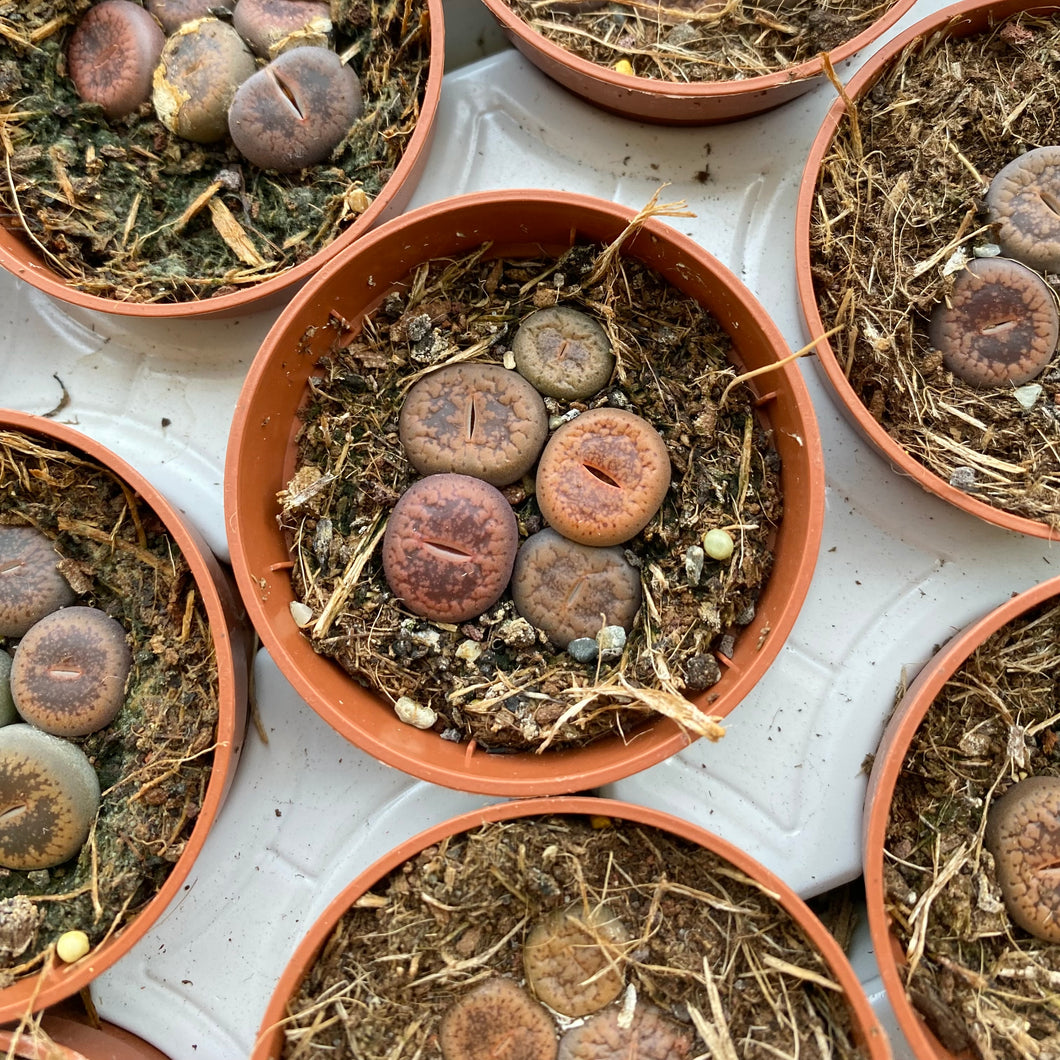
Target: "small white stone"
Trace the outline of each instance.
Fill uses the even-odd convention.
[[[481,655],[483,650],[482,644],[470,639],[465,639],[458,647],[455,653],[458,658],[472,665]]]
[[[973,247],[973,257],[980,258],[996,257],[1001,255],[1001,246],[995,243],[988,243]]]
[[[627,636],[624,627],[617,625],[604,626],[597,635],[596,640],[600,656],[606,663],[620,658],[626,644]]]
[[[685,552],[685,566],[686,576],[690,584],[694,586],[699,584],[702,574],[705,556],[704,549],[697,545],[692,545]]]
[[[431,728],[437,720],[437,714],[432,708],[423,705],[409,697],[401,696],[394,704],[395,713],[400,721],[413,727],[426,730]]]
[[[1035,383],[1029,383],[1019,387],[1014,391],[1014,395],[1018,403],[1025,409],[1030,409],[1036,404],[1043,392],[1043,388],[1041,384]]]
[[[290,603],[289,607],[291,615],[295,623],[299,628],[303,628],[311,623],[313,619],[313,614],[312,609],[302,602],[295,600]]]

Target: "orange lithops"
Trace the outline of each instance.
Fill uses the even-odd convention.
[[[518,549],[518,524],[510,506],[498,489],[479,479],[466,475],[438,474],[417,481],[399,498],[391,513],[382,544],[383,572],[393,592],[414,613],[437,621],[460,622],[477,616],[493,605],[506,589]]]
[[[528,985],[536,996],[555,1011],[570,1017],[584,1016],[603,1008],[618,997],[624,986],[623,962],[625,946],[630,937],[625,925],[604,904],[586,908],[578,904],[555,910],[535,923],[524,942],[524,966]]]
[[[445,1060],[554,1060],[557,1054],[556,1031],[547,1010],[511,979],[497,977],[488,979],[459,998],[442,1019],[438,1034],[440,1049]]]
[[[1056,867],[1060,862],[1060,778],[1051,776],[1031,776],[1014,784],[990,809],[983,841],[994,857],[998,881],[1006,907],[1013,921],[1031,934],[1050,942],[1060,942],[1060,873]]]
[[[574,541],[587,545],[608,546],[625,542],[642,530],[658,511],[669,487],[671,468],[665,442],[649,421],[628,411],[607,407],[588,410],[558,429],[547,444],[539,462],[536,484],[538,504],[545,519],[557,532]]]

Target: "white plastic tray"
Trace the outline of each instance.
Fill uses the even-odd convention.
[[[737,843],[808,897],[859,875],[864,757],[874,749],[904,673],[913,673],[957,628],[1055,571],[1056,548],[980,524],[900,478],[847,426],[811,365],[801,362],[817,408],[825,449],[829,493],[823,547],[809,597],[788,643],[767,676],[730,718],[723,744],[700,743],[638,776],[610,785],[601,794],[651,805],[694,821]],[[301,702],[264,652],[255,666],[257,702],[270,742],[250,732],[234,788],[181,897],[128,958],[103,975],[92,990],[101,1012],[179,1059],[234,1060],[247,1055],[277,974],[308,925],[351,877],[402,838],[489,799],[442,790],[381,766],[341,739]],[[726,126],[672,130],[629,122],[592,109],[545,78],[505,44],[483,7],[470,0],[447,2],[447,72],[433,148],[412,206],[468,191],[537,185],[593,194],[639,208],[663,182],[665,200],[684,198],[698,216],[671,222],[730,266],[761,300],[794,350],[807,341],[796,306],[793,259],[795,198],[805,155],[834,91],[826,85],[770,114]],[[4,274],[0,276],[2,404],[41,414],[69,399],[57,415],[111,446],[167,492],[226,557],[220,480],[230,413],[249,363],[276,312],[221,323],[141,322],[67,309]],[[852,956],[883,1016],[890,1023],[864,931]],[[924,0],[889,35],[943,6]]]

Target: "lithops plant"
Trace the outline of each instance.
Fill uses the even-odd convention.
[[[607,385],[615,365],[610,339],[600,322],[595,317],[572,306],[557,305],[536,310],[522,319],[512,340],[512,348],[516,369],[542,393],[563,400],[586,399]]]
[[[548,436],[548,417],[541,394],[523,376],[493,364],[467,363],[447,365],[426,375],[412,386],[402,405],[399,420],[399,436],[411,464],[421,474],[451,472],[473,475],[499,487],[510,484],[532,469]]]
[[[669,488],[671,471],[669,456],[663,439],[648,420],[622,409],[602,407],[585,412],[556,430],[543,451],[537,471],[537,497],[543,517],[562,535],[579,543],[601,546],[617,545],[635,536],[655,516]]]
[[[123,705],[126,682],[132,663],[124,629],[120,623],[99,609],[86,606],[71,606],[53,612],[34,624],[16,646],[11,673],[11,692],[16,708],[24,720],[51,734],[66,737],[82,736],[99,730],[114,720]]]
[[[0,866],[11,869],[33,870],[54,867],[76,855],[86,841],[99,804],[100,790],[96,773],[84,752],[77,745],[46,733],[28,724],[13,724],[0,728]]]
[[[1007,257],[973,259],[957,277],[950,297],[934,309],[929,330],[932,342],[941,353],[946,366],[964,381],[976,387],[1023,384],[1041,373],[1055,355],[1060,326],[1056,294],[1037,272]]]
[[[1025,152],[1011,161],[999,171],[991,182],[986,195],[986,202],[991,220],[997,227],[997,239],[1003,253],[1039,271],[1059,272],[1060,265],[1060,145],[1048,145]]]
[[[518,526],[510,505],[497,489],[482,480],[467,475],[441,474],[418,480],[396,501],[381,545],[385,576],[393,592],[415,613],[441,621],[459,622],[479,615],[499,599],[508,584],[518,547]]]
[[[52,611],[73,602],[75,594],[59,568],[61,560],[50,539],[34,527],[20,526],[1,526],[0,531],[0,636],[20,637],[38,620]]]
[[[1060,778],[1040,775],[1028,777],[1016,783],[992,806],[988,816],[984,842],[994,857],[997,876],[1007,911],[1016,924],[1033,935],[1050,942],[1060,942],[1060,894],[1056,882],[1056,866],[1060,857]]]
[[[438,1039],[444,1060],[555,1060],[557,1049],[556,1033],[551,1017],[543,1006],[536,1002],[513,980],[503,977],[492,977],[458,999],[446,1014],[439,1027]]]

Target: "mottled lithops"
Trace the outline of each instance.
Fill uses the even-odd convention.
[[[444,1060],[554,1060],[557,1050],[556,1033],[549,1013],[512,979],[493,976],[458,998],[444,1016],[439,1027],[438,1040]]]
[[[551,912],[532,925],[524,945],[524,966],[528,985],[537,998],[556,1011],[571,1017],[583,1016],[601,1009],[619,996],[623,989],[625,945],[630,937],[627,928],[605,904],[587,907],[577,904]]]
[[[48,613],[73,602],[74,592],[57,567],[61,559],[49,537],[32,527],[1,526],[0,531],[0,636],[20,637],[33,624]]]

